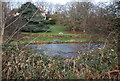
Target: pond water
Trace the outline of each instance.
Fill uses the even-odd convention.
[[[84,52],[88,51],[93,50],[93,51],[98,49],[99,48],[103,46],[103,44],[101,43],[90,43],[92,44],[84,43],[64,43],[60,44],[30,44],[29,47],[35,48],[36,53],[38,51],[43,53],[48,56],[53,56],[58,55],[63,58],[67,58],[76,57],[80,56],[82,52]]]

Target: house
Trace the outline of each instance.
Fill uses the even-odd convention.
[[[10,16],[14,17],[19,15],[18,10],[19,9],[15,8],[11,10],[8,14],[9,17],[12,17]],[[46,21],[46,13],[44,9],[42,8],[38,8],[42,13],[42,15]]]
[[[19,15],[18,10],[19,9],[15,8],[13,9],[9,12],[8,13],[9,18],[11,16],[15,16]]]
[[[39,8],[39,9],[42,13],[42,16],[44,16],[46,21],[46,14],[46,13],[44,9],[43,8]]]

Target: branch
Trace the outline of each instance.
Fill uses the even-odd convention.
[[[30,4],[28,5],[27,6],[22,12],[19,16],[18,18],[17,18],[12,22],[5,27],[5,30],[7,28],[19,19],[27,8],[28,8]]]
[[[18,31],[27,25],[36,14],[37,13],[39,9],[36,10],[36,11],[27,23],[26,23],[15,32],[13,32],[13,34],[6,40],[6,44]]]

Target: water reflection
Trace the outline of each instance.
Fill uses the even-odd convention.
[[[104,45],[102,44],[98,43],[100,44],[92,43],[91,44],[85,43],[64,43],[62,44],[34,44],[28,45],[31,47],[36,49],[36,51],[39,51],[45,54],[46,55],[51,56],[58,55],[63,58],[77,57],[80,56],[81,52],[85,52],[91,50],[97,50],[98,47],[102,47]]]

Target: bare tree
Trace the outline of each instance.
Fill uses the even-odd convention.
[[[66,25],[71,29],[69,30],[76,31],[80,31],[78,30],[83,31],[85,31],[85,25],[84,27],[87,18],[89,14],[91,7],[92,9],[93,4],[89,2],[69,2],[71,3],[67,3],[64,7],[63,5],[60,11],[59,9],[59,13],[61,10],[61,13],[60,13],[62,17],[59,18],[61,18],[61,22],[65,21],[65,23],[68,23],[64,25]],[[83,24],[84,22],[84,26]]]

